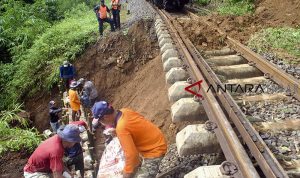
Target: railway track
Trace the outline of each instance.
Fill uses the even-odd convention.
[[[287,173],[283,168],[267,145],[253,126],[230,92],[222,90],[214,91],[208,89],[211,87],[216,88],[226,85],[219,79],[219,75],[223,75],[228,79],[232,75],[226,73],[226,68],[231,73],[237,69],[241,71],[234,75],[241,75],[242,80],[234,80],[230,79],[225,82],[229,83],[233,83],[237,84],[242,82],[243,88],[246,82],[253,82],[258,86],[268,80],[274,80],[279,86],[293,88],[287,93],[281,93],[278,95],[267,96],[268,99],[273,97],[275,98],[286,95],[300,100],[300,84],[297,80],[272,64],[264,60],[258,55],[237,41],[227,36],[221,30],[217,29],[218,32],[225,37],[224,39],[230,48],[225,50],[206,52],[201,54],[185,34],[183,29],[176,19],[170,14],[162,10],[156,9],[162,20],[158,20],[156,24],[163,30],[168,30],[171,38],[177,49],[180,57],[184,61],[186,70],[188,71],[194,82],[201,81],[201,88],[197,93],[204,97],[199,99],[203,106],[209,120],[206,123],[216,135],[226,159],[221,165],[221,170],[223,174],[233,177],[275,177],[288,177]],[[196,21],[201,20],[198,16],[189,12],[189,17]],[[216,27],[208,22],[200,21],[215,29]],[[260,101],[266,98],[260,98],[253,101]]]

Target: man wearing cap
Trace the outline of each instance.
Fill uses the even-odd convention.
[[[136,170],[140,163],[139,160],[139,153],[143,159],[142,165],[136,174],[136,177],[141,178],[154,178],[158,172],[159,164],[167,150],[167,146],[166,141],[162,133],[159,128],[146,119],[141,115],[129,109],[125,108],[115,111],[113,107],[104,101],[100,101],[95,103],[92,109],[93,115],[98,121],[104,125],[113,125],[116,129],[117,136],[119,139],[125,154],[125,166],[123,172],[123,178],[129,178],[134,176]]]
[[[81,105],[77,91],[77,86],[78,88],[79,84],[77,81],[72,81],[70,85],[69,93],[68,94],[69,96],[70,106],[72,110],[72,121],[76,121],[79,120],[80,114],[81,116],[80,103]]]
[[[63,65],[60,66],[60,78],[63,80],[65,89],[67,90],[69,89],[69,85],[72,80],[74,79],[75,75],[75,70],[74,66],[67,61],[65,61],[64,60]]]
[[[58,134],[51,137],[40,144],[30,157],[27,163],[24,168],[24,178],[31,178],[35,177],[42,178],[51,178],[49,177],[58,178],[63,178],[63,174],[67,174],[64,170],[63,160],[64,150],[73,147],[77,143],[81,141],[79,128],[75,125],[67,125],[58,130]]]
[[[97,101],[98,97],[98,93],[96,88],[92,81],[86,80],[84,78],[80,78],[78,81],[78,82],[82,87],[82,91],[87,95],[89,100],[87,108],[92,108],[95,102]]]

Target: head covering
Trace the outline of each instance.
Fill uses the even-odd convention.
[[[64,67],[68,67],[69,64],[71,64],[67,61],[64,61],[63,64]]]
[[[82,132],[86,131],[85,127],[81,125],[78,126],[80,133],[84,133]]]
[[[79,86],[79,83],[78,82],[74,80],[74,81],[71,82],[70,87],[71,88],[75,88]]]
[[[54,106],[55,105],[55,101],[51,100],[49,103],[49,106],[50,108]]]
[[[112,114],[114,112],[114,108],[105,101],[100,101],[95,103],[92,109],[93,117],[97,119],[102,119],[104,115]]]
[[[77,82],[79,83],[77,84],[84,84],[85,79],[84,78],[80,78]]]
[[[70,124],[69,125],[63,126],[62,126],[59,128],[57,133],[60,138],[64,141],[71,142],[79,143],[81,140],[80,134],[80,130],[79,130],[78,126]]]

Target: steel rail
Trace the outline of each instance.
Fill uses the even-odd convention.
[[[167,24],[169,27],[173,39],[177,41],[177,45],[179,46],[183,53],[189,66],[189,69],[192,73],[196,80],[204,80],[201,87],[203,89],[199,91],[205,99],[200,101],[202,104],[208,116],[209,120],[217,124],[217,128],[214,130],[227,160],[228,161],[233,163],[237,168],[238,166],[238,171],[232,176],[234,177],[253,178],[260,177],[258,174],[246,152],[229,122],[226,115],[223,111],[220,105],[212,92],[208,90],[208,86],[203,75],[200,71],[185,43],[186,38],[182,38],[173,25],[172,21],[168,15],[162,9],[157,11]]]
[[[225,109],[237,128],[251,152],[254,157],[264,173],[268,177],[288,177],[288,176],[282,167],[272,153],[260,136],[258,132],[254,128],[250,122],[246,119],[246,115],[242,112],[232,97],[228,92],[220,91],[216,94],[222,103]],[[187,40],[189,45],[194,47],[189,50],[194,50],[197,55],[198,56],[194,58],[198,58],[197,62],[201,69],[206,75],[210,75],[209,82],[216,87],[218,85],[222,85],[222,83],[215,74],[198,51],[194,46],[190,40]],[[177,25],[179,28],[178,24]]]
[[[222,35],[226,36],[225,40],[225,44],[226,43],[239,53],[243,55],[243,57],[249,61],[250,62],[254,62],[255,67],[256,67],[281,86],[286,89],[288,89],[292,92],[289,93],[298,100],[300,101],[300,81],[298,80],[294,77],[288,74],[283,70],[279,68],[274,64],[266,60],[261,56],[258,54],[254,52],[249,48],[239,42],[228,36],[227,36],[225,32],[215,26],[211,23],[204,20],[202,20],[196,15],[190,12],[188,12],[190,16],[191,16],[200,20],[210,26],[214,28]]]

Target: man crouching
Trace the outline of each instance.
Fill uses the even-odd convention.
[[[102,101],[95,103],[92,109],[93,115],[101,124],[106,125],[113,125],[116,129],[116,133],[119,140],[124,151],[125,155],[125,166],[123,172],[123,178],[130,178],[134,176],[138,178],[154,178],[158,172],[159,166],[160,163],[167,150],[167,145],[164,136],[158,127],[146,119],[140,114],[129,109],[125,108],[115,111],[113,107],[104,101]],[[139,153],[143,159],[142,165],[135,175],[135,171],[140,164],[139,158]]]
[[[51,176],[54,178],[64,178],[63,174],[64,170],[63,158],[65,149],[71,148],[77,143],[81,141],[79,128],[75,125],[66,125],[62,130],[58,130],[58,134],[51,137],[40,144],[30,157],[24,169],[24,178],[36,178],[34,177],[42,178],[50,178]]]

